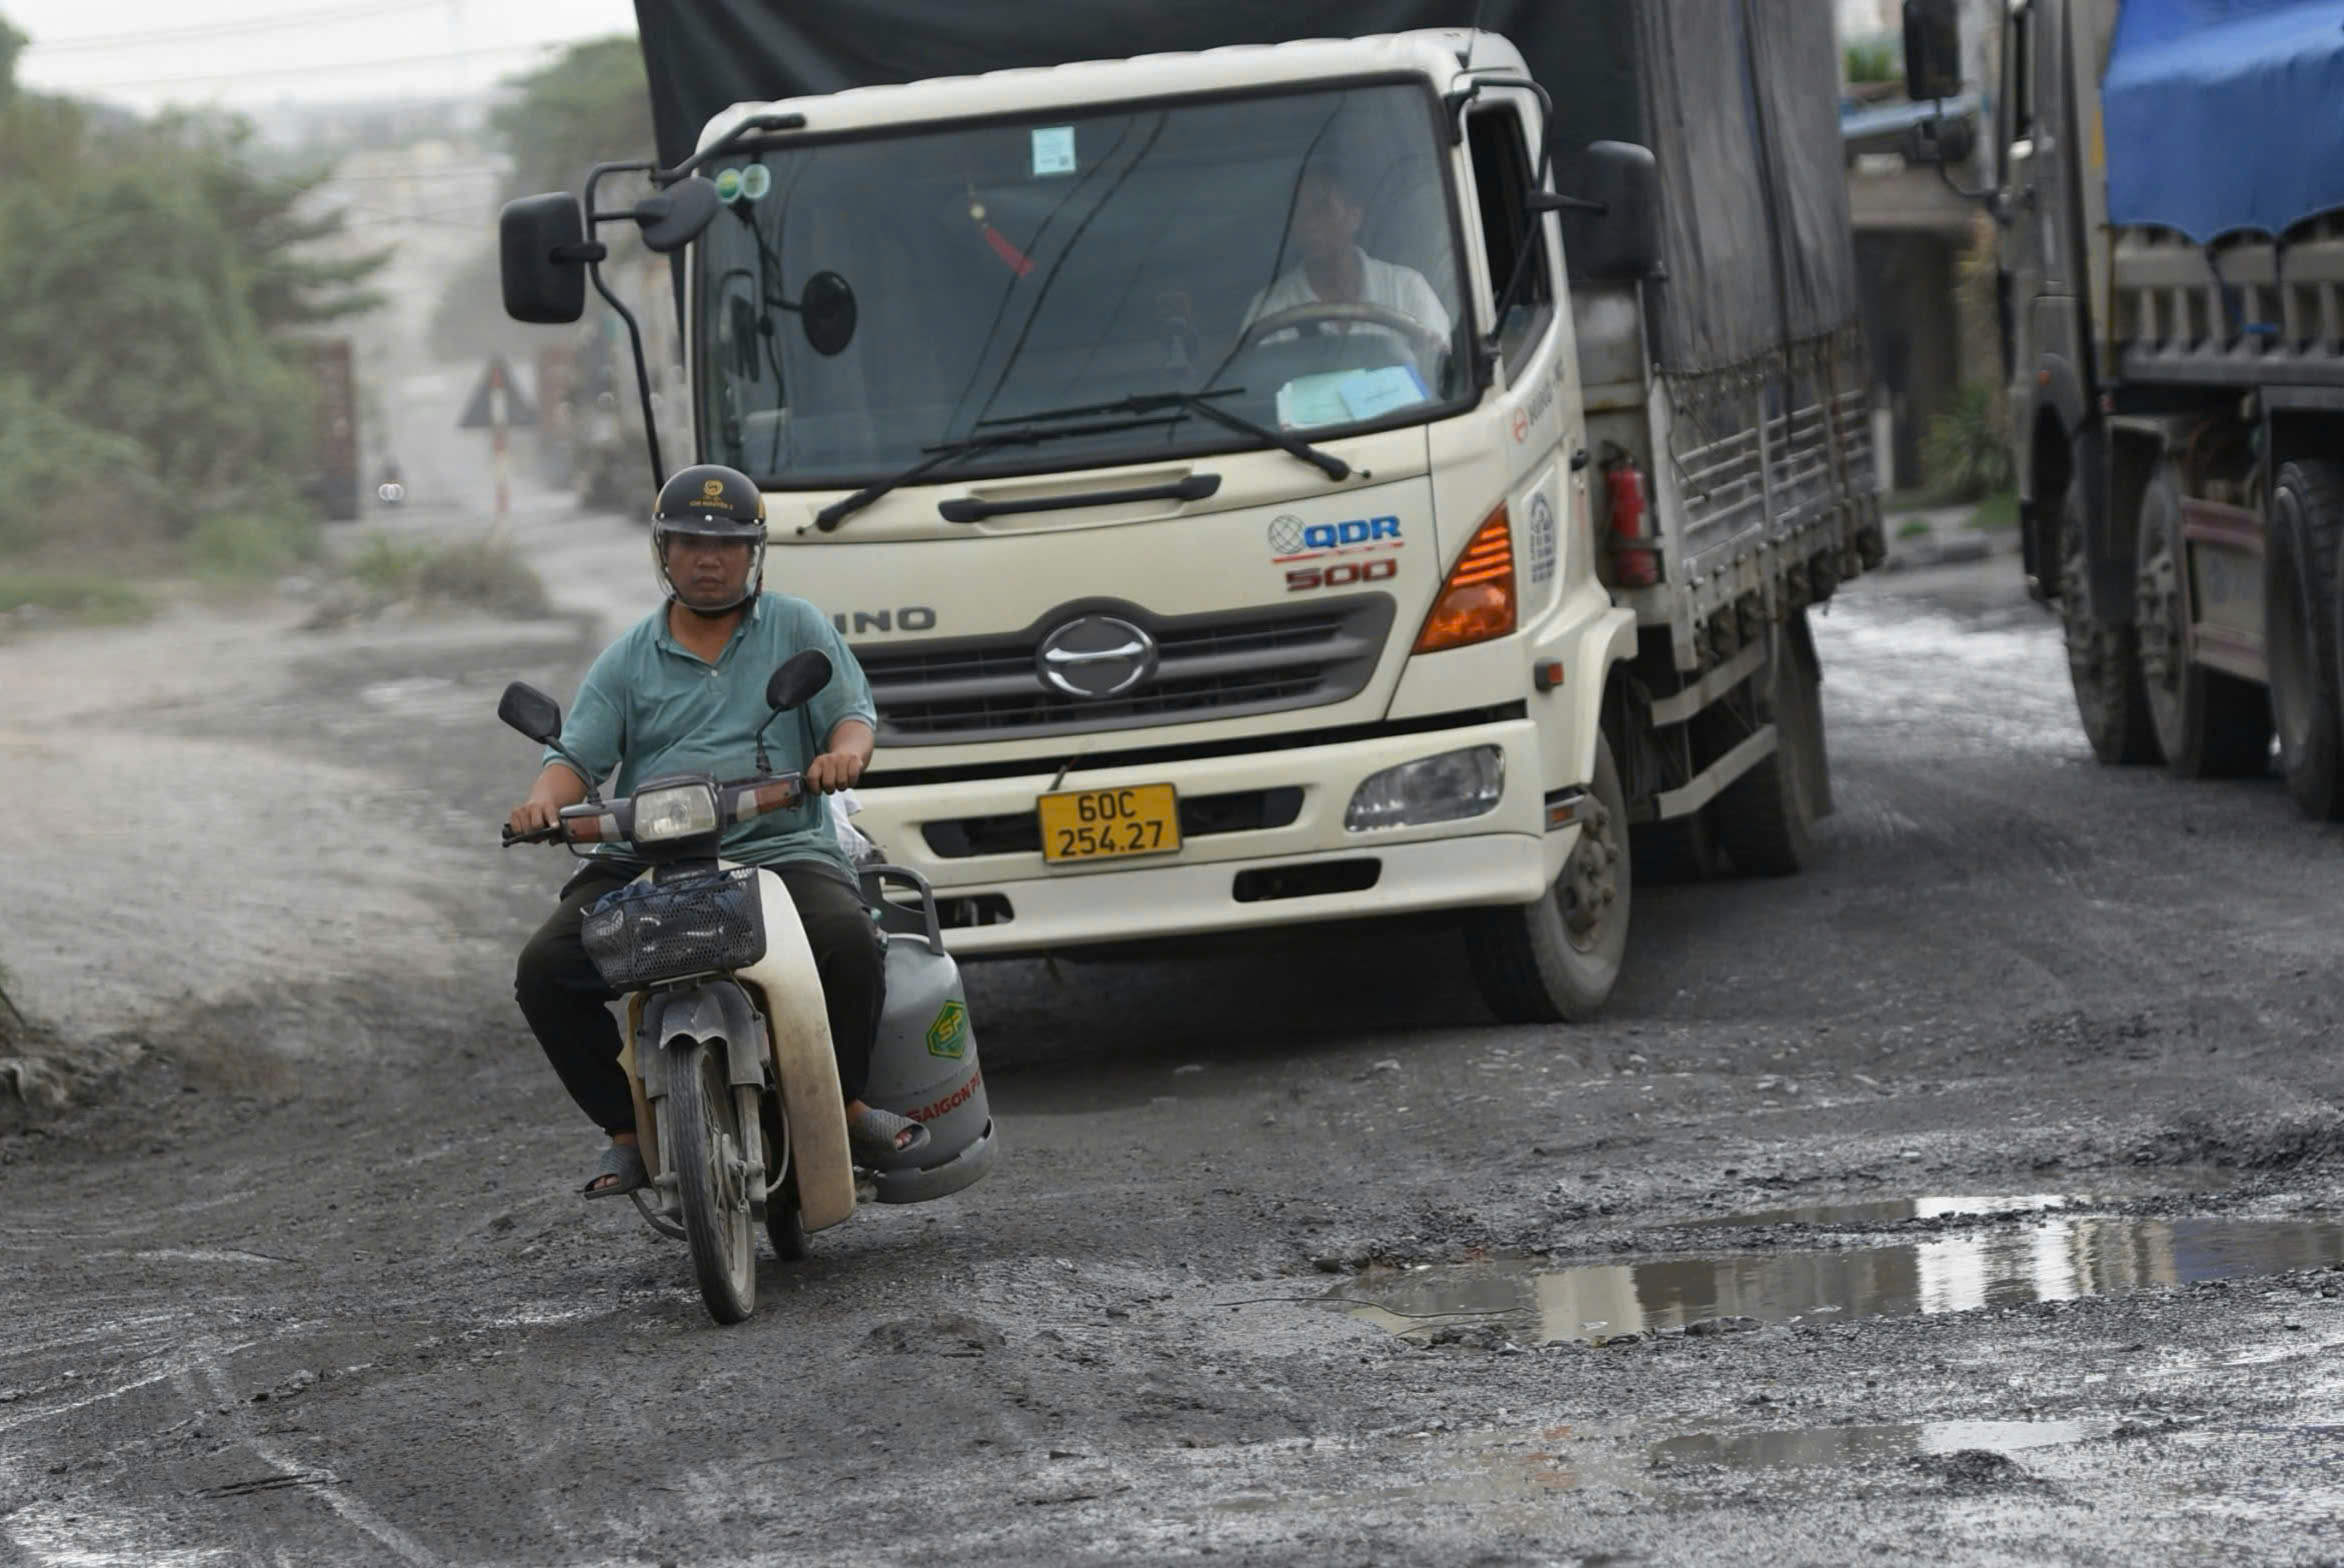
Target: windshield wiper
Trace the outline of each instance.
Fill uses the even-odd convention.
[[[1176,423],[1178,418],[1130,418],[1044,429],[1022,428],[1032,423],[1065,416],[1055,413],[992,422],[1019,428],[1006,428],[925,448],[923,459],[900,472],[869,485],[819,510],[814,525],[822,532],[832,532],[849,517],[894,490],[961,461],[1001,448]]]
[[[1341,480],[1353,473],[1349,463],[1290,434],[1220,407],[1210,399],[1242,395],[1244,387],[1195,392],[1174,392],[1135,395],[1111,402],[1036,412],[998,421],[978,421],[977,430],[991,423],[1024,425],[1058,419],[1109,414],[1140,415],[1176,408],[1204,418],[1277,447],[1319,468],[1331,480]]]

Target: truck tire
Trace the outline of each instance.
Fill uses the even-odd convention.
[[[2289,793],[2303,814],[2322,821],[2344,817],[2344,716],[2339,716],[2340,652],[2334,607],[2321,602],[2327,587],[2338,582],[2340,538],[2344,538],[2344,464],[2323,460],[2296,460],[2281,466],[2273,494],[2265,547],[2266,657],[2270,704],[2279,740],[2280,763]]]
[[[1627,811],[1624,793],[1608,740],[1599,733],[1594,774],[1572,855],[1547,895],[1527,905],[1473,912],[1465,930],[1473,975],[1486,1004],[1500,1021],[1511,1023],[1583,1022],[1595,1017],[1617,983],[1626,949],[1633,879],[1627,845]]]
[[[1717,847],[1706,809],[1688,816],[1637,826],[1630,831],[1631,858],[1635,880],[1641,886],[1699,883],[1717,874],[1720,868]]]
[[[1798,654],[1793,633],[1786,627],[1773,632],[1774,646],[1765,669],[1759,674],[1760,719],[1776,726],[1777,744],[1774,752],[1728,787],[1712,806],[1716,835],[1738,874],[1778,877],[1797,873],[1813,858],[1812,825],[1817,816],[1816,771],[1821,764],[1821,721],[1816,672]]]
[[[2134,625],[2109,619],[2094,603],[2087,550],[2091,532],[2087,485],[2080,470],[2091,461],[2089,445],[2078,450],[2078,476],[2068,484],[2061,506],[2059,525],[2059,609],[2074,696],[2081,724],[2096,759],[2106,765],[2140,764],[2159,760],[2142,674]]]
[[[2137,537],[2135,635],[2142,682],[2155,741],[2173,775],[2188,779],[2262,776],[2267,770],[2272,727],[2270,699],[2262,686],[2191,662],[2187,652],[2187,617],[2183,591],[2185,564],[2180,489],[2168,472],[2160,471],[2150,482],[2143,497]]]

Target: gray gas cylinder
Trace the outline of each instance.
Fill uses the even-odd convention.
[[[952,1194],[984,1177],[998,1149],[978,1057],[976,1039],[957,965],[944,948],[931,894],[924,879],[904,867],[865,866],[864,882],[886,937],[886,998],[863,1099],[870,1105],[921,1121],[930,1131],[926,1145],[904,1154],[861,1156],[873,1166],[878,1200],[889,1203],[919,1202]],[[888,896],[889,885],[912,888],[919,897],[916,905]]]

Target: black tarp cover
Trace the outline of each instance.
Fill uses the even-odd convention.
[[[1818,337],[1855,322],[1857,303],[1837,105],[1838,51],[1830,0],[984,0],[636,0],[662,163],[689,157],[707,120],[731,106],[925,78],[1151,53],[1472,25],[1508,36],[1554,99],[1559,132],[1556,188],[1571,189],[1572,149],[1601,138],[1640,142],[1655,151],[1662,176],[1664,281],[1653,290],[1656,358],[1673,371],[1696,374],[1755,359],[1782,343]]]

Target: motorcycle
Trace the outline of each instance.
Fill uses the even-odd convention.
[[[925,1202],[964,1190],[988,1173],[998,1149],[958,966],[945,950],[932,888],[917,872],[878,861],[860,867],[864,900],[885,944],[886,997],[863,1100],[926,1125],[930,1136],[919,1149],[866,1156],[851,1149],[820,979],[791,897],[776,874],[719,858],[724,829],[764,814],[825,808],[797,774],[772,774],[762,728],[756,738],[756,776],[721,782],[711,774],[674,774],[642,782],[631,796],[602,801],[593,786],[548,829],[515,835],[507,825],[503,842],[627,846],[648,869],[587,909],[581,934],[589,956],[626,1006],[622,1062],[633,1092],[638,1140],[651,1185],[630,1195],[654,1232],[686,1243],[705,1306],[719,1323],[743,1322],[755,1309],[757,1223],[784,1263],[808,1256],[810,1234],[845,1222],[860,1204]],[[559,704],[518,681],[506,687],[497,710],[501,721],[564,758],[586,780],[593,771],[562,748]],[[828,685],[833,667],[821,650],[805,650],[778,666],[767,683],[768,728]]]

